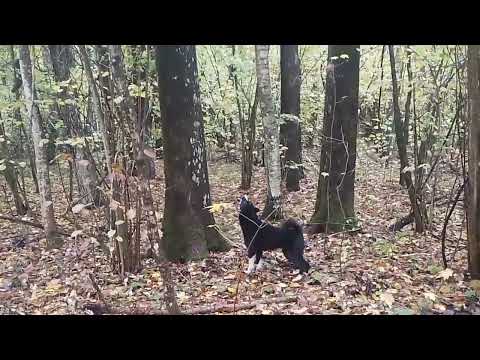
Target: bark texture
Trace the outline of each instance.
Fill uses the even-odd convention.
[[[31,120],[32,136],[35,153],[35,162],[39,188],[41,212],[44,229],[48,248],[57,248],[62,245],[63,240],[57,232],[57,225],[55,220],[49,173],[49,165],[47,160],[46,147],[48,139],[44,138],[41,114],[37,105],[33,79],[29,45],[22,45],[19,47],[20,63],[20,70],[22,78],[24,96],[28,115]]]
[[[468,110],[470,121],[469,156],[469,164],[468,185],[465,198],[469,198],[467,210],[469,270],[470,274],[473,279],[480,279],[480,177],[480,80],[480,46],[476,45],[468,45],[468,89],[469,103]]]
[[[317,196],[315,206],[315,211],[311,219],[312,226],[310,230],[312,233],[319,232],[341,231],[355,225],[354,198],[354,191],[358,118],[359,68],[359,45],[329,45],[328,52],[328,61],[326,79],[326,85],[325,106],[320,163],[320,172],[317,189]]]
[[[299,117],[300,115],[300,91],[301,83],[300,62],[298,54],[298,45],[282,45],[280,57],[281,63],[281,114],[289,114],[294,117],[286,117],[282,118],[280,128],[280,134],[281,144],[287,148],[284,153],[284,161],[282,161],[282,168],[286,181],[286,186],[288,191],[298,191],[300,188],[299,181],[302,173],[301,168],[302,157],[301,154],[301,126]]]
[[[163,242],[168,260],[181,261],[206,257],[209,250],[227,250],[227,244],[214,227],[214,218],[207,208],[211,203],[202,112],[198,80],[196,52],[194,46],[163,46],[156,46],[156,56],[164,148],[165,194],[165,208],[163,222]]]
[[[282,218],[281,199],[281,174],[279,140],[279,120],[275,115],[273,105],[269,66],[269,45],[255,45],[257,85],[259,88],[259,99],[264,132],[265,165],[267,181],[267,195],[266,204],[262,215],[263,217],[278,218]]]

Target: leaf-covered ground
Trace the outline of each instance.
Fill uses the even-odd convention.
[[[209,164],[213,202],[229,204],[215,217],[223,235],[238,245],[225,253],[212,254],[202,261],[172,265],[179,304],[184,311],[201,306],[253,302],[263,298],[268,299],[294,295],[295,302],[260,305],[236,313],[241,314],[361,314],[478,313],[479,284],[464,279],[466,264],[466,235],[461,202],[449,222],[446,239],[449,267],[445,271],[442,266],[440,237],[446,206],[437,206],[430,214],[434,220],[430,231],[420,235],[414,234],[411,224],[395,235],[387,230],[388,225],[409,212],[408,194],[398,185],[398,165],[392,162],[387,169],[360,151],[357,165],[356,208],[362,231],[354,233],[306,236],[307,246],[305,256],[313,266],[309,274],[300,275],[288,267],[280,251],[267,253],[267,268],[247,278],[243,272],[247,265],[238,222],[237,201],[242,192],[238,187],[240,181],[239,164],[220,161]],[[96,310],[92,304],[101,304],[88,273],[93,273],[106,302],[113,308],[128,312],[152,312],[164,309],[162,299],[164,292],[159,271],[153,260],[145,257],[143,271],[122,281],[112,270],[103,252],[84,234],[66,241],[62,249],[47,251],[39,229],[0,220],[0,314],[90,314]],[[302,180],[300,192],[285,194],[284,205],[287,215],[308,220],[314,208],[317,174],[315,170],[316,154],[305,155],[306,178]],[[67,205],[60,185],[54,189],[57,222],[71,233],[77,228],[90,230],[101,223],[101,210],[85,210],[73,219],[71,214],[65,215]],[[264,169],[257,167],[250,196],[261,208],[265,199]],[[454,176],[442,170],[437,180],[436,196],[441,195],[448,201]],[[157,161],[157,177],[153,183],[157,208],[163,212],[163,174],[162,161]],[[0,213],[7,214],[11,210],[3,192]],[[37,211],[38,201],[35,194],[29,195]],[[58,173],[55,168],[55,184],[59,184]]]

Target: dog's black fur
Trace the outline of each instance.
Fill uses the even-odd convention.
[[[256,254],[255,264],[257,266],[262,256],[262,252],[267,250],[282,249],[283,253],[289,262],[302,273],[308,271],[310,266],[303,256],[305,245],[302,226],[298,222],[293,219],[289,219],[283,223],[280,227],[278,227],[265,223],[259,218],[257,214],[260,210],[253,205],[245,195],[240,200],[240,207],[239,220],[242,230],[247,251],[248,259]]]

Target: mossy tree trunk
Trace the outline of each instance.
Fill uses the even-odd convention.
[[[215,223],[213,216],[206,207],[211,205],[203,121],[198,80],[196,52],[194,45],[174,46],[158,45],[156,49],[156,56],[164,149],[165,193],[165,208],[163,222],[163,242],[167,258],[174,261],[184,261],[206,257],[209,250],[227,250],[227,244],[214,227]]]
[[[359,72],[359,45],[329,45],[328,54],[324,119],[320,163],[320,167],[315,210],[310,222],[313,226],[309,229],[311,233],[343,231],[346,227],[353,226],[355,221],[354,202],[354,192],[358,114]]]

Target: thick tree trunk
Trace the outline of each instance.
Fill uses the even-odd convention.
[[[163,223],[164,246],[168,260],[184,261],[208,256],[207,250],[227,250],[227,244],[214,227],[215,223],[213,216],[206,207],[211,205],[206,152],[199,86],[197,76],[197,63],[195,46],[156,46],[156,56],[164,149],[165,191],[165,209]]]
[[[476,45],[468,45],[468,89],[469,103],[468,110],[470,121],[469,154],[469,165],[468,184],[465,199],[469,198],[467,211],[469,271],[473,279],[480,279],[480,84],[480,46]]]
[[[94,160],[89,152],[86,144],[82,144],[74,149],[74,164],[81,202],[85,204],[92,203],[96,205],[100,205],[100,193],[96,186],[98,180]],[[67,134],[70,138],[79,137],[85,137],[86,135],[81,122],[78,108],[74,101],[73,96],[68,94],[64,89],[59,95],[61,102],[58,106],[58,115],[63,121],[67,130]],[[71,73],[71,68],[73,64],[73,56],[70,45],[49,45],[48,48],[55,80],[58,83],[69,81]]]
[[[32,66],[29,47],[28,45],[20,45],[20,67],[22,78],[24,94],[28,115],[32,123],[32,136],[35,152],[35,160],[38,179],[42,219],[48,248],[56,248],[62,246],[63,240],[57,233],[57,226],[55,221],[52,197],[50,185],[49,170],[48,162],[46,158],[46,151],[45,147],[49,140],[43,138],[42,129],[42,121],[39,109],[36,103],[36,97],[35,90],[33,86]]]
[[[280,137],[282,145],[287,147],[282,165],[282,173],[285,173],[286,181],[286,186],[288,191],[297,191],[300,189],[299,182],[302,172],[301,167],[302,158],[301,153],[301,126],[299,118],[300,114],[300,91],[301,83],[300,62],[298,54],[298,45],[282,45],[280,57],[281,63],[281,114],[289,114],[295,116],[282,118],[280,128]]]
[[[275,116],[273,104],[269,68],[269,45],[255,45],[256,59],[256,68],[257,82],[259,89],[259,97],[264,131],[265,163],[267,182],[267,195],[266,204],[262,216],[276,219],[283,217],[281,206],[281,174],[279,145],[279,119]]]
[[[396,137],[397,146],[400,160],[401,172],[407,188],[412,210],[415,220],[415,231],[420,233],[424,231],[424,223],[416,192],[416,188],[412,178],[412,172],[403,170],[409,166],[407,152],[407,147],[408,139],[405,138],[404,122],[402,122],[399,104],[399,93],[396,74],[395,59],[393,45],[389,45],[390,63],[391,67],[393,104],[394,110],[393,119]]]
[[[319,232],[341,231],[350,227],[355,226],[354,193],[358,115],[359,71],[359,45],[329,45],[326,85],[325,106],[320,163],[320,170],[315,207],[315,211],[311,219],[312,226],[310,230],[312,233]]]

